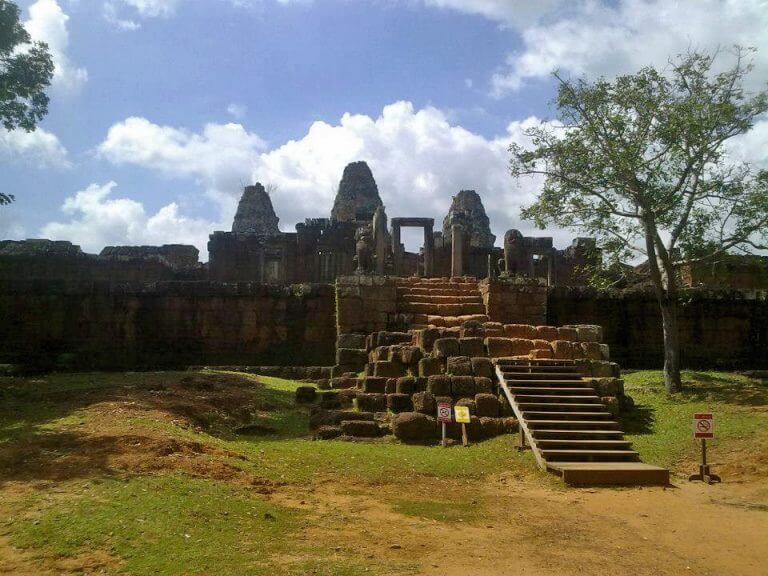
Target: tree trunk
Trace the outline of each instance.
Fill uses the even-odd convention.
[[[680,353],[679,334],[677,312],[677,302],[673,299],[664,299],[660,304],[663,328],[664,348],[664,377],[665,387],[668,393],[676,393],[682,391],[682,386],[680,368]]]

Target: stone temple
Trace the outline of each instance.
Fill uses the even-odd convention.
[[[438,277],[468,275],[479,277],[505,274],[507,262],[514,262],[516,273],[547,278],[551,284],[581,285],[586,280],[580,271],[585,265],[599,263],[599,254],[592,243],[579,240],[566,250],[555,250],[551,238],[525,238],[516,231],[509,231],[518,241],[512,245],[513,254],[505,256],[505,247],[496,247],[489,220],[479,194],[472,190],[463,190],[453,197],[450,207],[442,222],[442,231],[434,231],[434,219],[416,215],[393,218],[389,221],[373,175],[366,162],[355,162],[348,165],[344,170],[329,218],[311,218],[297,225],[295,232],[280,232],[277,227],[278,218],[261,183],[245,188],[231,232],[213,232],[208,245],[210,258],[208,267],[211,279],[225,282],[252,281],[282,284],[305,282],[332,282],[338,277],[351,274],[376,272],[396,276]],[[424,243],[419,253],[408,252],[400,241],[401,227],[418,227],[424,230]]]

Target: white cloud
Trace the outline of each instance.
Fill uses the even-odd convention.
[[[755,169],[768,169],[768,118],[758,120],[749,132],[729,140],[726,147],[726,151],[732,160],[751,163]]]
[[[180,0],[121,0],[126,4],[134,8],[141,17],[166,17],[172,15],[180,4]]]
[[[117,184],[113,181],[105,184],[93,184],[67,198],[62,206],[62,211],[71,217],[67,222],[49,222],[40,231],[40,237],[58,240],[68,240],[80,245],[86,252],[100,252],[105,245],[131,245],[175,243],[193,244],[200,248],[202,259],[206,259],[206,243],[208,235],[216,226],[214,222],[182,216],[176,203],[166,205],[153,214],[148,214],[141,203],[127,198],[110,198]]]
[[[199,134],[187,130],[155,124],[144,118],[132,117],[111,126],[106,138],[98,147],[98,155],[116,164],[131,164],[151,169],[171,177],[191,177],[196,179],[211,192],[236,190],[248,180],[258,154],[267,146],[257,134],[247,132],[241,124],[207,124]]]
[[[113,2],[109,1],[104,3],[103,8],[103,17],[108,23],[119,29],[127,31],[134,31],[141,28],[141,24],[134,20],[120,17],[117,8]]]
[[[499,22],[504,25],[517,27],[534,21],[564,4],[564,0],[423,0],[427,6],[456,10],[469,14],[479,15]]]
[[[768,71],[768,3],[764,0],[682,0],[674,2],[663,0],[620,0],[614,4],[581,0],[565,14],[550,21],[529,26],[522,30],[523,49],[508,56],[505,68],[492,77],[492,90],[497,97],[520,88],[529,80],[547,77],[555,68],[576,75],[599,76],[630,72],[649,64],[664,66],[670,58],[691,48],[709,50],[737,44],[759,48],[753,80],[764,82]]]
[[[29,19],[23,23],[33,40],[46,42],[50,50],[55,67],[53,79],[53,85],[72,92],[79,90],[88,79],[87,70],[72,63],[67,55],[67,50],[69,43],[69,34],[67,28],[68,17],[55,0],[38,0],[29,7]]]
[[[55,135],[39,127],[31,133],[20,129],[9,131],[0,128],[0,159],[7,161],[17,161],[27,163],[40,168],[54,167],[59,168],[65,168],[70,166],[67,156],[67,151]]]
[[[230,103],[226,109],[227,113],[237,119],[241,119],[245,116],[247,112],[247,108],[245,105],[233,103]]]
[[[416,111],[410,102],[398,102],[385,107],[378,118],[361,115],[345,114],[337,125],[315,121],[305,136],[261,155],[253,174],[253,180],[278,186],[272,199],[282,224],[293,224],[307,217],[328,216],[344,165],[355,160],[366,160],[371,167],[389,216],[418,216],[435,217],[438,229],[453,197],[460,189],[475,189],[482,197],[495,234],[500,237],[511,226],[532,231],[530,224],[519,221],[519,206],[531,202],[540,185],[537,180],[513,181],[507,171],[509,142],[523,140],[523,129],[538,121],[533,118],[510,124],[505,135],[490,140],[449,122],[445,113],[435,108],[426,108]]]

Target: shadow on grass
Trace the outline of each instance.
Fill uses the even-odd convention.
[[[655,412],[652,407],[645,405],[636,405],[631,411],[620,415],[619,419],[622,429],[626,434],[639,435],[651,434],[654,432],[655,416]]]
[[[684,384],[683,397],[690,401],[712,401],[734,405],[753,406],[768,406],[768,380],[755,380],[745,381],[742,376],[704,372],[696,372],[686,371],[684,375]]]
[[[47,481],[110,475],[119,472],[147,472],[163,469],[179,469],[198,475],[215,478],[241,474],[236,461],[246,459],[242,454],[169,433],[158,433],[155,428],[130,423],[142,420],[144,414],[158,411],[167,415],[168,424],[199,430],[224,439],[241,439],[256,443],[265,440],[292,438],[307,434],[307,413],[302,409],[296,409],[291,391],[271,389],[247,377],[228,374],[202,373],[156,373],[152,374],[94,374],[54,376],[32,380],[11,379],[0,381],[0,484],[10,480]],[[235,431],[244,426],[262,427],[268,434],[240,436]]]

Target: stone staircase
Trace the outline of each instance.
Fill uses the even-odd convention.
[[[624,485],[669,485],[669,470],[640,462],[639,455],[623,437],[622,431],[589,382],[582,376],[574,360],[499,358],[494,361],[500,387],[520,424],[521,443],[529,444],[540,467],[561,476],[566,483],[573,485],[619,484]]]
[[[458,327],[468,321],[489,322],[484,303],[478,287],[478,281],[474,278],[461,277],[459,278],[431,278],[427,279],[413,278],[402,278],[397,280],[397,311],[400,316],[408,318],[409,329],[421,329],[429,326],[444,327]]]

